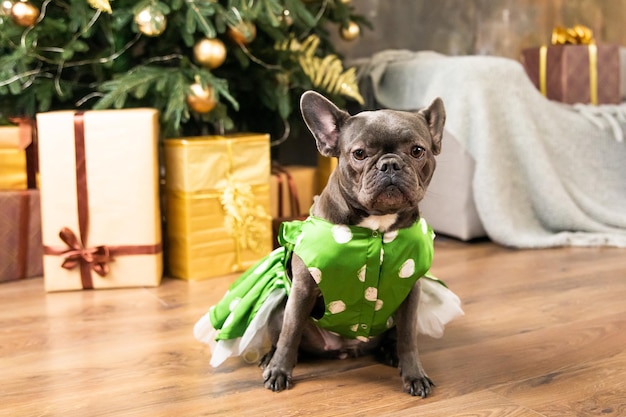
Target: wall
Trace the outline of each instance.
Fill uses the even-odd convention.
[[[385,49],[432,50],[451,55],[475,54],[503,56],[518,60],[523,48],[550,42],[553,27],[583,24],[593,29],[597,42],[608,42],[626,45],[626,30],[622,30],[626,17],[626,0],[351,0],[357,11],[366,16],[374,26],[373,30],[365,29],[362,38],[348,43],[335,34],[337,49],[347,60],[366,57]],[[279,159],[284,163],[314,165],[316,161],[316,149],[312,138],[306,132],[296,131],[281,147]]]
[[[522,48],[549,42],[553,26],[583,24],[593,29],[597,42],[608,42],[626,45],[626,33],[623,29],[626,18],[626,1],[622,0],[352,0],[353,5],[359,13],[367,16],[374,26],[374,30],[365,29],[363,37],[353,42],[346,42],[337,37],[338,50],[348,59],[366,57],[378,51],[388,49],[433,50],[451,55],[474,54],[495,55],[518,59]]]

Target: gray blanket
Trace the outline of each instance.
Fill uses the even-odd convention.
[[[431,52],[390,50],[357,63],[362,77],[370,81],[377,106],[405,110],[423,107],[438,95],[444,100],[447,113],[446,127],[460,142],[477,162],[473,183],[475,203],[484,228],[491,239],[504,245],[522,248],[534,248],[560,246],[613,246],[626,247],[626,143],[623,139],[626,106],[570,106],[545,99],[530,82],[520,64],[510,59],[481,56],[450,57]]]

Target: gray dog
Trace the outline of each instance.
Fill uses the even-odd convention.
[[[300,353],[342,358],[373,352],[384,363],[400,368],[404,391],[414,396],[428,397],[434,385],[422,367],[417,346],[418,332],[441,336],[444,324],[461,313],[459,298],[427,273],[432,259],[434,233],[419,214],[418,204],[423,197],[435,169],[435,156],[440,152],[445,116],[443,102],[438,97],[428,107],[415,112],[384,110],[364,112],[351,116],[318,93],[306,92],[301,99],[302,114],[322,155],[338,158],[338,165],[320,196],[315,201],[307,221],[283,223],[281,242],[285,246],[271,253],[277,260],[272,263],[265,259],[242,276],[221,302],[196,325],[196,338],[211,344],[211,338],[223,339],[231,355],[241,354],[253,338],[248,331],[231,329],[233,321],[239,321],[250,327],[264,327],[271,346],[260,362],[265,387],[279,392],[292,386],[292,372]],[[283,284],[263,289],[264,294],[272,292],[278,295],[272,308],[255,307],[246,297],[264,282],[270,273],[283,278]],[[236,307],[241,305],[258,312],[256,318],[249,315],[239,320]],[[214,358],[221,355],[222,346],[213,351]],[[430,314],[429,303],[441,311]]]

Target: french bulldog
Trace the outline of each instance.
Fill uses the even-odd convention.
[[[337,225],[349,225],[365,227],[381,233],[390,233],[413,225],[421,219],[418,204],[424,196],[436,166],[435,155],[440,154],[445,117],[444,105],[440,98],[436,98],[428,107],[412,112],[388,110],[365,111],[352,115],[340,109],[322,95],[309,90],[301,98],[301,110],[304,121],[315,138],[317,148],[323,156],[338,158],[338,163],[325,188],[316,199],[311,209],[311,215]],[[394,315],[396,325],[381,335],[363,340],[346,338],[319,328],[311,318],[324,310],[324,301],[317,281],[300,257],[293,253],[288,272],[293,285],[284,307],[277,310],[271,318],[270,335],[273,349],[260,360],[265,387],[276,392],[292,388],[292,372],[300,352],[339,357],[354,356],[374,352],[384,363],[399,367],[404,391],[413,396],[427,397],[435,386],[426,373],[420,360],[417,343],[417,326],[421,279],[416,282]]]

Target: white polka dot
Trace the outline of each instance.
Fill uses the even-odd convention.
[[[389,243],[393,241],[398,235],[398,230],[393,231],[384,233],[383,242],[385,243]]]
[[[256,267],[253,273],[258,275],[264,273],[267,268],[269,263],[269,259],[267,259]]]
[[[363,265],[358,272],[358,278],[360,282],[365,282],[366,278],[366,265]]]
[[[394,326],[394,320],[392,316],[391,316],[387,319],[386,326],[388,328],[390,328]]]
[[[336,314],[345,311],[346,307],[345,303],[341,300],[337,300],[337,301],[330,302],[328,306],[328,309],[331,314]]]
[[[337,243],[342,244],[349,242],[353,238],[352,233],[348,226],[344,225],[334,225],[331,230],[334,239]]]
[[[434,240],[436,236],[436,235],[434,231],[431,231],[431,239]]]
[[[357,331],[359,326],[358,324],[355,324],[351,326],[350,329],[352,332],[356,332]]]
[[[365,294],[364,295],[366,300],[371,301],[376,301],[377,299],[378,291],[376,287],[369,287],[365,290]]]
[[[377,299],[375,305],[375,311],[378,311],[382,309],[384,302],[383,304],[383,300]]]
[[[369,338],[368,338],[364,336],[357,336],[356,339],[362,342],[369,342]]]
[[[296,241],[295,246],[299,246],[303,239],[303,237],[304,233],[302,233],[297,237]]]
[[[381,248],[380,255],[380,262],[381,266],[383,264],[384,256],[384,250],[385,249]]]
[[[321,282],[322,278],[322,272],[320,269],[313,267],[307,269],[309,270],[309,271],[316,283],[318,284]]]
[[[424,218],[421,218],[420,221],[420,223],[423,234],[427,234],[428,232],[428,226]]]
[[[233,299],[229,305],[229,311],[232,312],[233,312],[238,305],[241,301],[241,298],[237,297],[238,298]]]
[[[415,263],[413,259],[409,259],[403,263],[399,272],[399,277],[402,278],[408,278],[412,276],[414,274],[415,270]]]

